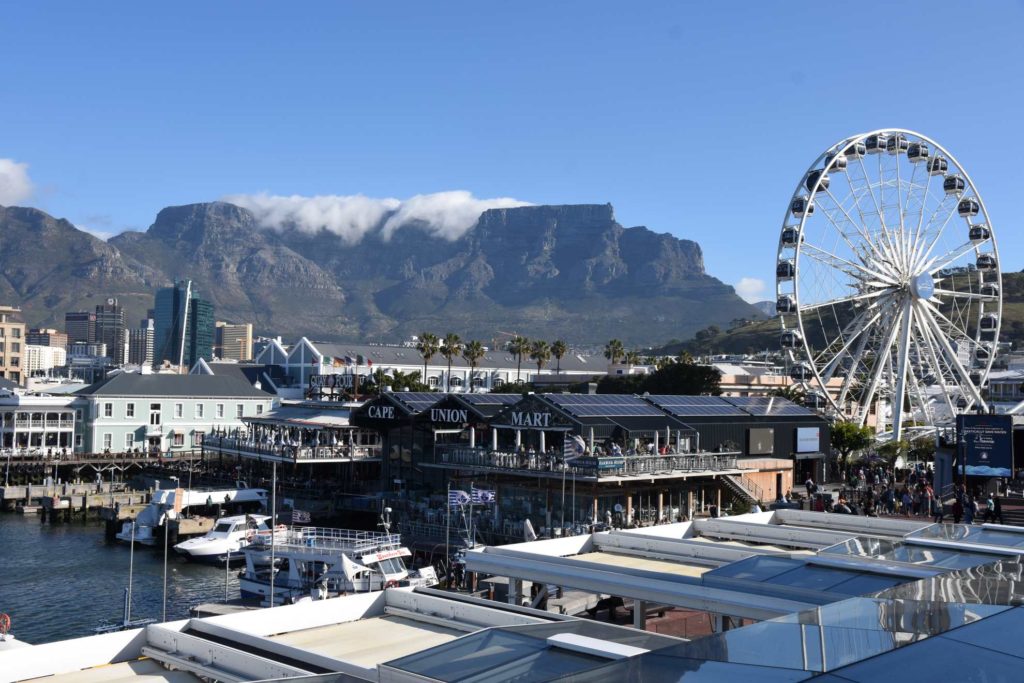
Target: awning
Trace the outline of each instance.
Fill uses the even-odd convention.
[[[646,438],[653,438],[656,433],[664,435],[666,428],[673,432],[678,431],[684,431],[688,434],[695,431],[688,425],[670,416],[615,416],[607,419],[612,423],[627,432],[631,437]]]
[[[793,457],[797,460],[820,459],[824,459],[826,454],[819,452],[813,452],[811,453],[795,453]]]
[[[297,427],[330,428],[351,428],[347,415],[335,410],[318,410],[313,408],[283,407],[260,416],[244,418],[244,422],[252,424],[279,425]]]

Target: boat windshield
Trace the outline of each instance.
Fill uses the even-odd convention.
[[[222,522],[217,524],[213,531],[219,533],[226,533],[230,531],[233,525],[230,523]]]
[[[385,575],[399,574],[405,572],[405,568],[403,562],[398,558],[393,558],[382,560],[377,564],[379,571]]]

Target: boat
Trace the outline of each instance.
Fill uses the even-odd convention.
[[[268,603],[272,593],[275,604],[288,604],[308,598],[319,599],[345,594],[376,591],[395,586],[430,586],[438,583],[432,567],[410,572],[403,559],[412,555],[401,543],[401,534],[316,527],[295,527],[273,532],[267,531],[257,532],[252,543],[243,549],[247,566],[238,574],[242,598],[256,598]]]
[[[174,550],[190,561],[222,565],[226,562],[240,562],[245,560],[241,550],[253,540],[258,532],[270,530],[267,521],[271,518],[265,515],[233,515],[219,518],[212,529],[203,536],[185,540],[175,545]]]
[[[235,488],[231,489],[177,489],[158,489],[148,506],[139,513],[135,520],[124,521],[120,532],[116,534],[116,539],[126,543],[133,542],[154,547],[162,538],[164,527],[171,522],[171,538],[185,538],[204,534],[214,527],[214,522],[225,508],[236,513],[249,511],[253,512],[266,510],[268,504],[267,491],[263,489]]]

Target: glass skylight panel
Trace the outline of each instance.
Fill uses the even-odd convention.
[[[866,659],[832,672],[840,679],[857,683],[874,683],[903,675],[914,681],[946,681],[992,683],[1018,683],[1021,679],[1021,673],[1024,668],[1024,659],[1001,653],[991,649],[985,649],[940,636],[877,657]]]
[[[805,565],[804,561],[783,557],[761,555],[751,557],[727,564],[707,572],[704,576],[714,578],[727,578],[763,582],[783,573]]]
[[[947,541],[958,541],[966,543],[1006,547],[1011,548],[1024,548],[1024,533],[967,525],[949,524],[934,524],[907,535],[907,539],[929,539]]]

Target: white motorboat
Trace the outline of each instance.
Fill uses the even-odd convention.
[[[257,533],[269,530],[268,521],[271,517],[264,515],[234,515],[220,518],[206,535],[186,540],[174,546],[174,550],[190,561],[223,565],[225,561],[232,562],[241,562],[245,559],[241,551],[253,541]]]
[[[303,527],[257,533],[253,542],[242,550],[246,558],[246,567],[239,575],[242,598],[259,598],[267,602],[272,593],[276,604],[289,603],[312,596],[320,598],[349,593],[377,591],[391,586],[432,585],[438,583],[431,567],[411,572],[403,560],[412,554],[402,544],[398,534],[315,527]]]
[[[158,489],[148,506],[138,514],[134,522],[130,520],[123,522],[121,531],[115,535],[120,542],[131,543],[133,538],[135,543],[153,546],[163,537],[158,530],[169,522],[178,522],[178,537],[206,533],[212,526],[213,520],[224,507],[234,512],[263,511],[268,507],[268,492],[264,489],[237,488],[233,489]],[[206,517],[207,525],[189,524],[183,529],[182,521],[185,517]]]

